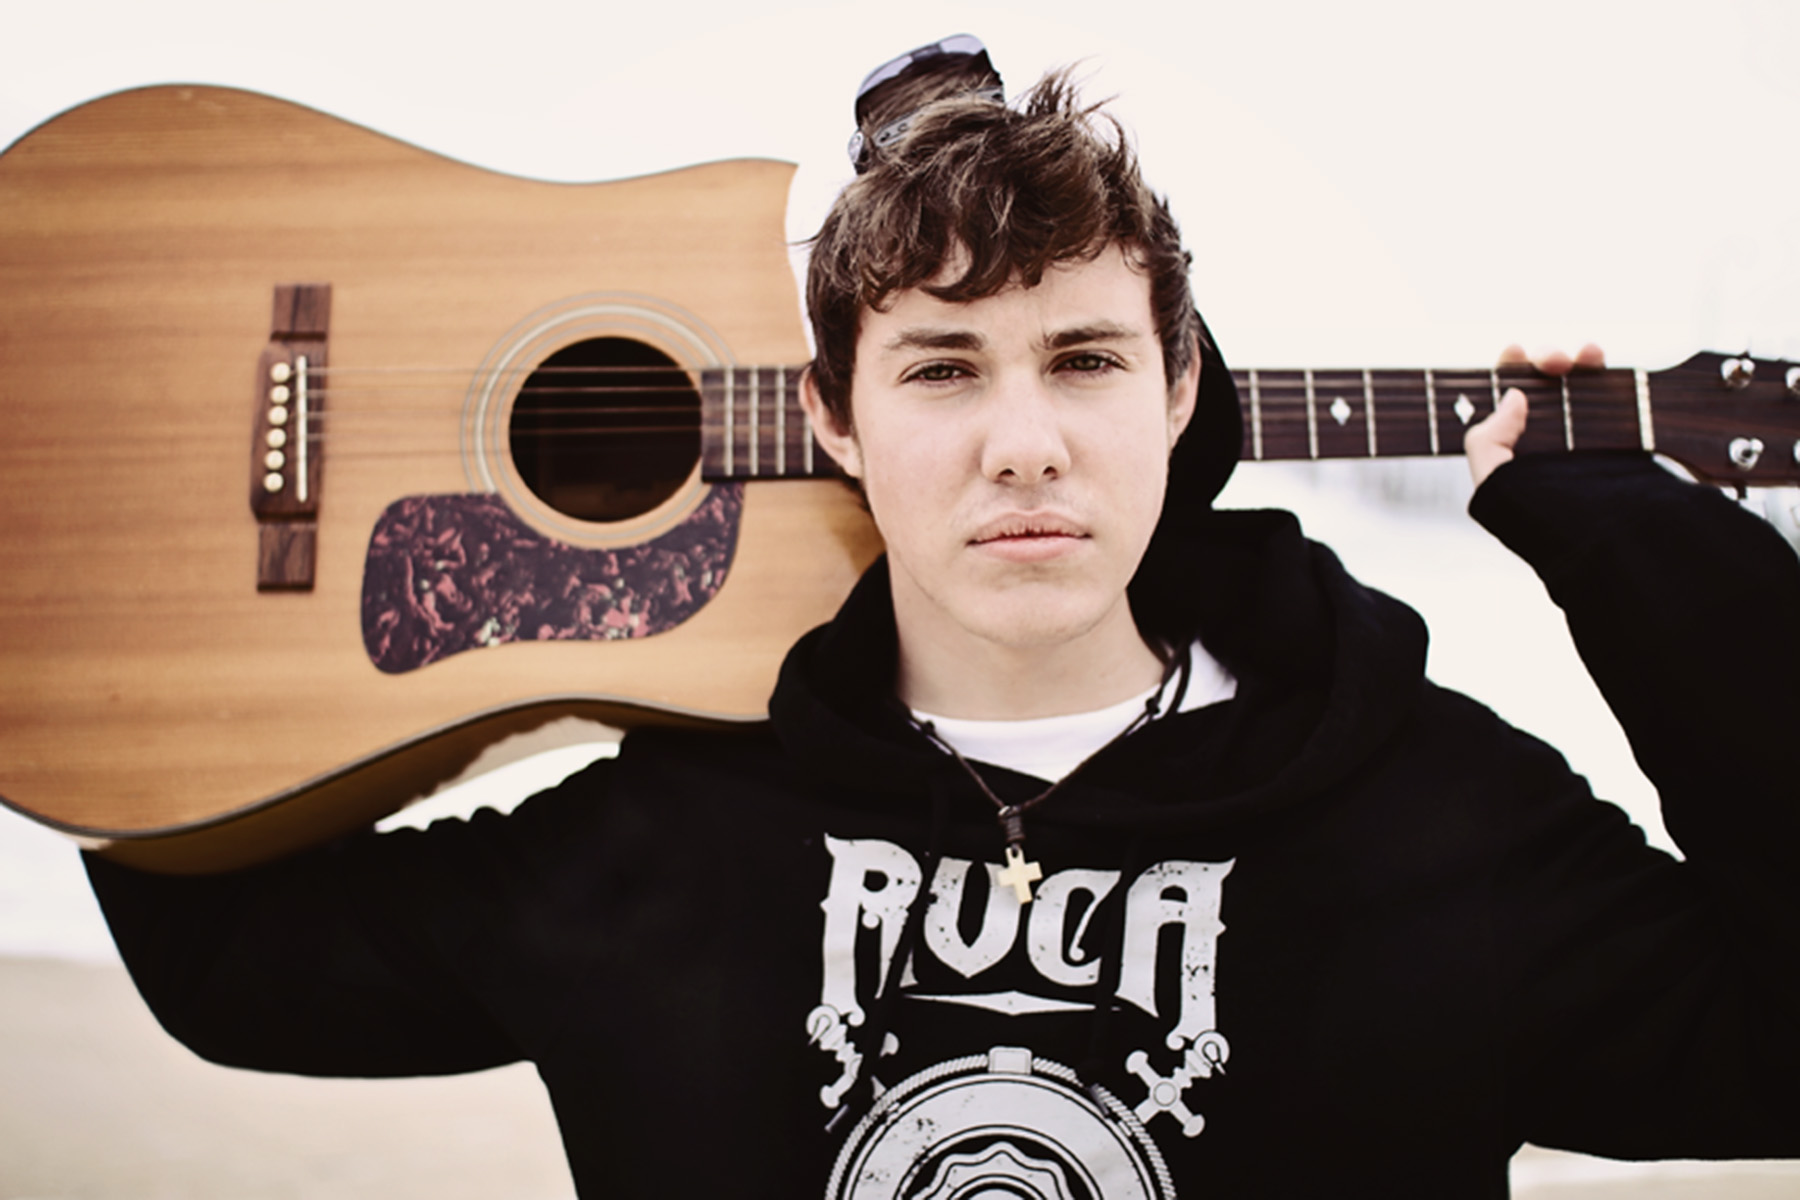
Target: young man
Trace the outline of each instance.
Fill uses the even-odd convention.
[[[1716,494],[1676,482],[1640,458],[1506,460],[1524,416],[1516,400],[1476,438],[1477,513],[1540,568],[1663,795],[1686,864],[1653,851],[1548,749],[1423,678],[1424,629],[1408,608],[1358,585],[1285,514],[1209,511],[1237,448],[1230,380],[1193,312],[1178,235],[1117,134],[1052,79],[1014,109],[977,94],[871,120],[866,172],[842,195],[816,245],[808,296],[819,349],[806,399],[822,441],[864,491],[889,548],[831,623],[803,638],[786,661],[766,726],[742,732],[651,732],[512,814],[347,842],[234,877],[152,880],[95,860],[91,873],[135,978],[165,1026],[208,1058],[266,1069],[365,1075],[443,1073],[531,1058],[548,1085],[582,1194],[884,1197],[1500,1196],[1522,1140],[1632,1157],[1800,1153],[1800,997],[1794,788],[1777,749],[1796,722],[1798,564],[1778,538]],[[1755,644],[1754,707],[1722,714],[1704,693]]]

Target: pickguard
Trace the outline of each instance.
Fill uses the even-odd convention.
[[[743,496],[741,483],[713,485],[707,498],[675,528],[639,545],[607,549],[576,547],[548,536],[526,523],[492,493],[422,495],[400,499],[385,510],[372,532],[364,569],[360,617],[369,659],[385,674],[405,673],[465,651],[525,641],[564,640],[613,640],[648,637],[671,630],[699,611],[722,587],[735,553]]]

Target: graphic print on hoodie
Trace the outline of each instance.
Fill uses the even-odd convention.
[[[806,1020],[808,1041],[835,1057],[842,1074],[819,1093],[826,1112],[837,1114],[867,1069],[875,1101],[844,1143],[826,1193],[829,1200],[1004,1195],[1172,1200],[1175,1192],[1150,1126],[1196,1138],[1205,1125],[1193,1083],[1223,1074],[1231,1046],[1215,1020],[1214,985],[1223,887],[1233,864],[1171,860],[1154,863],[1126,879],[1119,869],[1069,867],[1049,872],[1027,904],[1005,883],[1000,865],[946,856],[937,863],[897,985],[906,1003],[957,1006],[1015,1018],[1063,1013],[1096,1020],[1095,989],[1157,1021],[1160,1044],[1128,1047],[1119,1066],[1138,1082],[1141,1096],[1120,1098],[1097,1081],[1013,1043],[933,1063],[886,1087],[864,1046],[879,1038],[884,1058],[898,1053],[902,1036],[875,1019],[924,881],[924,865],[901,845],[879,838],[841,839],[824,839],[833,866],[823,908],[822,995]],[[1180,943],[1176,954],[1157,953],[1169,930]],[[1109,920],[1119,927],[1111,939],[1096,926]]]

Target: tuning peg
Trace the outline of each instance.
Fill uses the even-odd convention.
[[[1762,455],[1765,445],[1759,437],[1740,437],[1732,440],[1728,447],[1728,454],[1733,464],[1744,470],[1754,469]]]
[[[1748,387],[1754,377],[1755,361],[1746,357],[1725,359],[1721,364],[1720,369],[1723,382],[1732,389],[1742,389]]]
[[[1786,376],[1786,382],[1787,388],[1791,395],[1800,398],[1800,366],[1789,367]]]

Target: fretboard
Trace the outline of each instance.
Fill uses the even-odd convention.
[[[1526,392],[1531,414],[1521,452],[1654,447],[1648,378],[1643,372],[1621,369],[1578,372],[1561,378],[1546,377],[1524,367],[1469,369],[1250,369],[1233,371],[1244,419],[1244,458],[1251,461],[1362,458],[1461,454],[1464,430],[1489,415],[1508,387]]]
[[[701,373],[702,423],[702,475],[706,480],[834,477],[839,474],[835,464],[818,444],[800,402],[799,383],[803,368],[746,366],[708,369]]]

